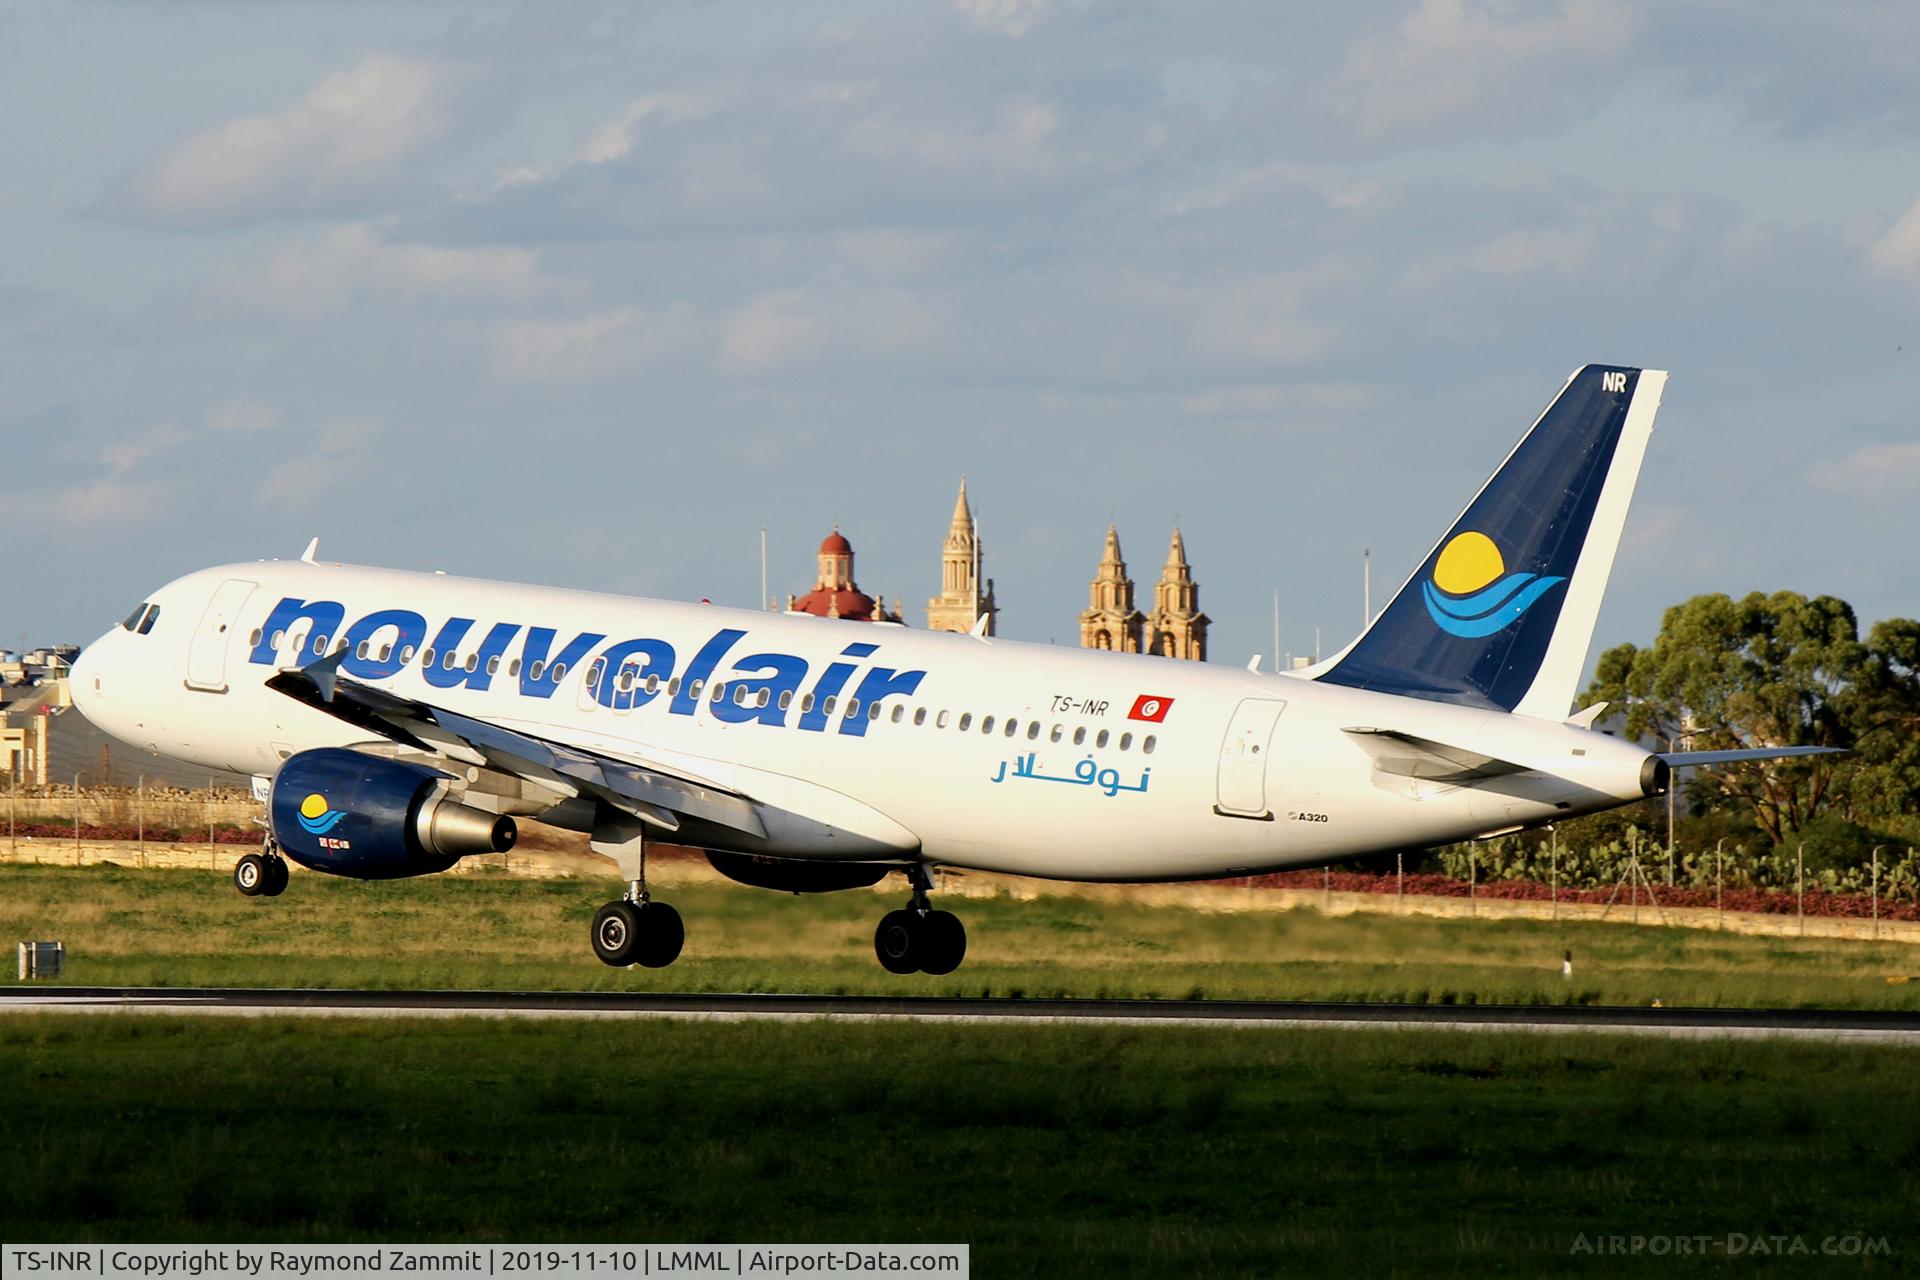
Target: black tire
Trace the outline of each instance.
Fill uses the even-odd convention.
[[[642,967],[663,968],[672,964],[678,957],[684,945],[685,932],[681,916],[672,906],[658,902],[649,902],[638,908],[638,942],[634,958]]]
[[[264,892],[269,879],[268,863],[260,854],[248,854],[239,859],[234,869],[233,879],[236,889],[245,896],[259,896]]]
[[[263,896],[276,897],[285,892],[290,880],[290,873],[285,859],[275,856],[266,859],[267,871],[266,883],[261,891]]]
[[[908,910],[896,910],[886,914],[878,924],[875,935],[875,951],[880,964],[889,972],[902,975],[917,972],[920,968],[920,917]]]
[[[597,912],[592,925],[591,940],[596,956],[605,964],[616,967],[627,967],[635,962],[641,932],[638,908],[632,903],[624,901],[606,903]]]
[[[958,968],[966,953],[967,939],[963,924],[954,914],[944,911],[932,911],[920,921],[920,935],[918,941],[921,958],[921,972],[936,976],[948,974]]]

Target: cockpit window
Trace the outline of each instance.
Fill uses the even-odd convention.
[[[149,633],[159,613],[158,607],[148,602],[143,602],[120,623],[124,629],[144,635]]]
[[[148,602],[143,601],[122,621],[122,627],[127,630],[134,631],[150,606]]]
[[[149,634],[155,624],[160,613],[160,606],[154,605],[149,607],[137,628],[138,634],[145,635]]]

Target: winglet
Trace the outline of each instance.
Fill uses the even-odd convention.
[[[308,563],[315,563],[318,549],[319,539],[316,535],[311,540],[300,557],[301,561]]]
[[[984,612],[977,615],[975,621],[968,632],[972,637],[986,639],[986,630],[990,616]]]

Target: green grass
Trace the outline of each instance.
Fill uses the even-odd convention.
[[[1886,976],[1920,972],[1920,951],[1907,944],[1740,935],[1625,925],[1284,912],[1216,913],[1075,898],[957,898],[947,903],[965,918],[971,940],[966,965],[945,979],[889,976],[874,960],[873,923],[903,895],[850,892],[801,897],[718,883],[684,883],[659,890],[687,920],[687,951],[670,969],[606,969],[588,951],[588,922],[614,890],[612,882],[463,877],[368,883],[302,874],[283,898],[244,898],[213,872],[0,865],[0,938],[61,938],[69,950],[65,982],[151,986],[474,986],[618,990],[763,990],[1051,996],[1201,996],[1287,1000],[1407,1000],[1440,1004],[1704,1004],[1710,1006],[1920,1007],[1920,983],[1887,984]],[[1574,980],[1561,978],[1561,953],[1574,951]]]
[[[1141,1029],[794,1022],[201,1019],[0,1015],[0,1149],[8,1153],[0,1237],[11,1240],[349,1240],[970,1242],[977,1275],[1617,1274],[1623,1261],[1572,1253],[1579,1235],[1727,1233],[1886,1237],[1891,1255],[1846,1261],[1849,1273],[1912,1270],[1920,1256],[1920,1135],[1911,1050],[1862,1044],[1427,1031]],[[1668,1259],[1675,1272],[1752,1274],[1756,1259]],[[1800,1273],[1826,1259],[1769,1260]]]
[[[871,954],[873,924],[905,894],[857,892],[797,898],[723,883],[655,886],[687,919],[688,943],[684,958],[667,970],[610,970],[593,959],[585,936],[593,911],[617,890],[613,882],[473,876],[370,884],[302,874],[280,899],[245,899],[211,872],[0,866],[0,940],[59,938],[69,945],[66,981],[77,984],[604,989],[1391,1000],[1464,1003],[1513,1002],[1920,1008],[1920,982],[1889,986],[1886,976],[1920,973],[1920,949],[1904,944],[1756,936],[1619,924],[1319,914],[1311,910],[1225,914],[1077,897],[949,899],[970,930],[965,966],[946,978],[888,976]],[[1561,953],[1571,947],[1577,968],[1571,982],[1560,976]]]

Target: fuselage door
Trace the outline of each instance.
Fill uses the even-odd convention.
[[[230,637],[242,607],[257,585],[249,580],[229,579],[220,585],[206,607],[190,644],[186,685],[192,689],[224,693],[227,689],[226,668]]]
[[[1287,704],[1283,701],[1262,699],[1244,699],[1238,705],[1223,738],[1219,768],[1216,812],[1222,815],[1264,819],[1272,818],[1268,803],[1266,780],[1270,746],[1278,719]]]

